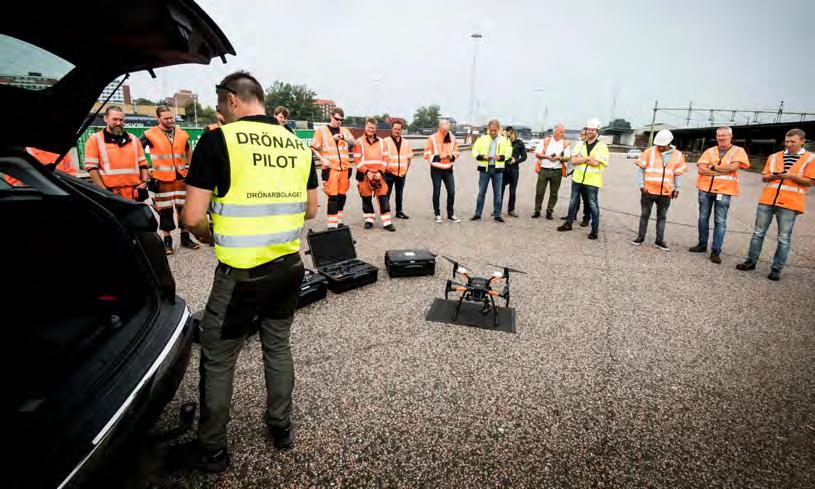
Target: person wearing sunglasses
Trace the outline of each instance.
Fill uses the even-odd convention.
[[[331,113],[331,119],[327,125],[317,128],[313,136],[311,148],[315,157],[321,165],[322,171],[323,189],[327,196],[327,228],[343,227],[343,213],[352,173],[353,148],[355,144],[355,140],[348,129],[342,127],[344,119],[344,111],[340,108],[334,108]]]

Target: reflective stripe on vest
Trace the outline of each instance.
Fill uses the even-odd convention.
[[[101,175],[115,175],[134,174],[139,175],[140,171],[138,164],[138,147],[133,140],[133,136],[129,134],[128,135],[134,151],[134,167],[132,168],[111,169],[111,165],[104,138],[102,135],[102,131],[95,133],[101,161],[101,167],[99,170]]]
[[[453,163],[449,162],[449,156],[455,152],[455,148],[454,137],[449,132],[446,134],[450,135],[451,143],[451,151],[446,157],[442,158],[439,152],[436,137],[439,133],[438,132],[430,136],[433,148],[433,152],[431,156],[439,155],[442,161],[436,162],[432,162],[432,156],[431,159],[431,166],[441,169],[449,169],[453,167]],[[442,149],[445,143],[442,142]],[[446,163],[442,160],[448,160]]]
[[[306,207],[307,183],[311,167],[311,152],[299,139],[281,126],[259,122],[239,121],[222,126],[230,164],[230,187],[226,196],[214,196],[211,205],[216,255],[221,262],[235,268],[248,269],[264,264],[284,255],[298,252]],[[261,141],[282,140],[287,144],[264,146]]]

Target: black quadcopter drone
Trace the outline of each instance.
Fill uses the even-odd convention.
[[[481,304],[481,314],[486,315],[492,312],[494,316],[494,324],[498,326],[498,307],[495,302],[495,298],[504,299],[504,307],[508,307],[510,302],[510,283],[509,278],[510,272],[525,274],[526,272],[503,266],[488,264],[501,270],[495,271],[489,279],[471,275],[468,269],[450,257],[441,256],[453,265],[453,279],[446,282],[445,295],[447,301],[449,292],[457,292],[461,294],[453,314],[453,321],[457,318],[461,306],[464,301]],[[467,279],[466,284],[456,281],[457,275],[461,275]],[[499,283],[503,279],[503,284]]]

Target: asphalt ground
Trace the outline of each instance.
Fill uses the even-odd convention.
[[[128,478],[135,487],[815,487],[815,292],[815,197],[810,193],[806,212],[795,224],[790,261],[779,282],[767,281],[768,259],[776,248],[774,223],[757,272],[735,270],[747,250],[761,184],[759,174],[742,173],[740,196],[732,203],[721,266],[686,250],[696,243],[695,167],[687,174],[680,196],[670,207],[666,241],[673,250],[665,253],[653,246],[654,220],[644,246],[632,247],[640,211],[633,163],[614,154],[600,193],[601,219],[599,240],[586,240],[588,228],[556,233],[560,220],[531,219],[535,180],[531,162],[523,163],[516,217],[503,224],[487,219],[492,208],[489,191],[483,221],[471,222],[477,187],[476,163],[467,155],[456,162],[456,211],[464,223],[433,223],[428,165],[416,161],[407,178],[405,211],[412,219],[394,221],[399,231],[363,230],[359,194],[352,188],[346,211],[359,257],[380,267],[378,283],[326,299],[299,311],[291,332],[297,379],[294,396],[295,450],[279,454],[267,439],[261,416],[265,402],[260,346],[257,339],[248,342],[238,361],[229,445],[233,466],[225,473],[211,476],[166,466],[163,446],[144,451],[143,462]],[[439,259],[435,277],[389,279],[383,268],[385,249],[423,248],[457,258],[477,272],[490,273],[489,261],[529,271],[512,277],[513,301],[517,311],[517,334],[426,322],[423,318],[434,298],[441,296],[451,265]],[[170,258],[180,294],[194,311],[204,308],[216,262],[211,247],[195,251],[182,250]],[[185,379],[155,429],[168,429],[181,402],[197,399],[197,350]],[[565,215],[570,185],[564,181],[555,214]],[[323,216],[306,226],[322,230]]]

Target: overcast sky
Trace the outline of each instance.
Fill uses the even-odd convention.
[[[548,126],[559,120],[576,127],[592,116],[607,122],[611,116],[628,119],[636,126],[649,122],[655,98],[663,106],[687,106],[692,99],[695,107],[775,109],[783,98],[787,111],[815,111],[815,63],[811,57],[815,0],[670,1],[408,1],[329,1],[201,0],[197,1],[220,26],[238,52],[225,65],[216,59],[210,66],[188,65],[157,70],[157,81],[142,73],[132,75],[131,84],[133,97],[160,98],[183,88],[197,92],[203,105],[215,105],[214,84],[231,71],[248,69],[267,87],[274,79],[309,86],[321,98],[331,98],[351,116],[386,112],[411,119],[417,106],[439,104],[443,113],[463,122],[470,117],[470,83],[474,46],[470,36],[474,31],[484,35],[478,47],[476,73],[476,123],[495,117],[506,123],[540,126],[548,107]],[[659,121],[683,126],[684,114],[658,116]],[[707,114],[695,113],[694,119],[707,119]],[[719,114],[717,119],[729,119],[729,114]]]

